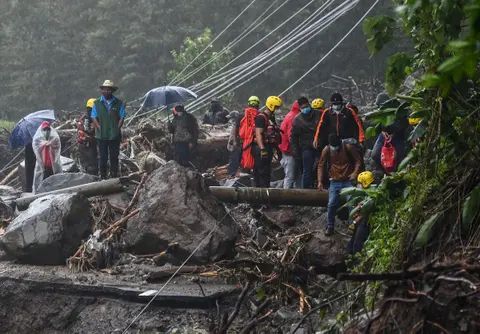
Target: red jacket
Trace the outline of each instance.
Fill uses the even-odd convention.
[[[297,101],[295,101],[292,106],[290,112],[286,116],[282,122],[280,127],[282,139],[279,148],[282,153],[291,154],[290,136],[291,134],[294,119],[300,112],[300,108]]]

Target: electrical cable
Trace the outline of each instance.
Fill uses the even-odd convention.
[[[217,40],[244,14],[257,0],[252,0],[228,25],[196,56],[190,63],[186,66],[173,78],[169,84],[170,85],[172,85],[178,77],[180,77],[186,70],[188,68],[209,48],[213,45],[213,43]]]

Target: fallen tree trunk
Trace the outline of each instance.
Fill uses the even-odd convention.
[[[314,206],[319,206],[326,207],[328,203],[328,193],[312,189],[288,189],[266,188],[237,188],[216,186],[212,186],[208,188],[214,196],[221,201],[229,203],[241,203],[260,204],[283,205]]]
[[[43,197],[50,195],[58,194],[73,193],[80,193],[87,197],[91,197],[101,195],[105,195],[124,191],[122,179],[118,178],[107,180],[85,184],[68,188],[60,189],[44,193],[34,195],[17,199],[16,202],[17,207],[19,210],[23,210],[27,209],[30,204],[37,199]]]

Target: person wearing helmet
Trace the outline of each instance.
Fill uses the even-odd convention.
[[[328,173],[328,178],[330,181],[327,210],[327,226],[325,235],[329,236],[334,233],[335,218],[340,198],[340,193],[343,188],[351,187],[353,182],[356,182],[357,177],[360,172],[362,164],[362,159],[356,147],[349,143],[342,142],[341,138],[337,134],[333,133],[328,136],[328,145],[322,151],[318,166],[318,190],[325,191],[323,180],[327,179],[323,176],[326,170]]]
[[[302,175],[302,188],[307,189],[314,187],[314,166],[319,154],[317,150],[313,147],[312,140],[320,115],[320,111],[312,108],[309,103],[308,99],[305,97],[300,97],[297,101],[301,112],[294,120],[290,138],[293,154],[300,168]]]
[[[197,144],[199,133],[199,129],[197,120],[194,115],[186,111],[183,105],[176,105],[172,110],[173,116],[174,116],[172,121],[168,123],[168,129],[171,134],[174,148],[174,160],[184,167],[189,167],[191,159],[191,151]]]
[[[237,130],[240,143],[241,152],[240,165],[243,169],[249,171],[253,169],[254,167],[253,144],[255,140],[255,119],[259,113],[260,99],[256,96],[250,96],[247,102],[248,106],[244,110],[243,116],[239,119],[236,130]]]
[[[324,110],[317,126],[314,141],[314,146],[321,151],[327,144],[329,134],[334,133],[341,138],[341,140],[346,141],[352,144],[363,144],[365,138],[363,125],[355,110],[350,106],[344,102],[342,95],[338,93],[334,93],[330,99],[331,106]]]
[[[285,176],[283,186],[286,189],[293,188],[296,180],[297,172],[301,166],[295,160],[295,156],[293,153],[290,138],[292,132],[292,128],[294,120],[300,112],[300,109],[298,101],[295,101],[292,106],[289,112],[285,117],[280,126],[281,135],[282,139],[279,148],[282,153],[281,166],[283,167]],[[301,185],[297,185],[298,188]]]
[[[280,131],[275,121],[274,114],[283,105],[283,101],[277,96],[269,96],[266,101],[266,109],[255,117],[255,139],[252,146],[254,161],[254,183],[256,187],[262,187],[266,188],[270,187],[271,170],[271,166],[274,150],[277,148],[281,141]]]
[[[91,112],[91,116],[95,130],[95,137],[97,142],[99,154],[99,165],[100,175],[102,179],[106,179],[108,163],[110,168],[110,177],[114,178],[118,177],[119,167],[119,157],[121,138],[121,130],[126,116],[125,103],[112,94],[118,89],[111,80],[105,80],[103,84],[99,86],[101,93],[101,97],[95,100]]]
[[[360,202],[352,212],[353,221],[349,228],[353,229],[352,236],[347,246],[347,252],[352,255],[353,255],[361,251],[365,242],[368,238],[369,232],[368,216],[362,213],[362,209],[365,204],[369,199]],[[374,174],[370,171],[364,171],[358,175],[357,180],[357,187],[363,189],[367,189],[373,187],[374,179]]]
[[[78,154],[79,163],[81,171],[93,175],[98,175],[98,167],[97,148],[95,138],[95,132],[92,123],[91,113],[96,99],[94,97],[87,100],[85,112],[81,116],[77,124],[77,132]]]

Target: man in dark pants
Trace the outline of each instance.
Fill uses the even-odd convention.
[[[100,87],[102,96],[95,100],[91,115],[95,129],[95,136],[97,141],[100,158],[99,165],[100,175],[102,179],[106,179],[108,162],[110,163],[110,178],[118,177],[120,144],[121,140],[121,130],[126,116],[125,105],[121,100],[112,95],[118,89],[111,80],[106,80]]]
[[[173,108],[174,119],[168,125],[169,132],[172,133],[172,138],[174,149],[174,159],[181,165],[187,168],[190,164],[191,156],[190,158],[191,151],[196,145],[198,140],[199,132],[198,122],[194,116],[186,111],[183,105],[178,105]]]
[[[317,150],[313,146],[313,140],[319,118],[320,117],[319,110],[312,109],[307,98],[305,97],[301,97],[297,100],[301,113],[294,119],[290,139],[293,154],[296,160],[299,161],[298,165],[302,166],[302,188],[309,189],[314,187],[314,168],[316,160],[319,155]]]
[[[273,119],[272,120],[274,114],[283,104],[282,100],[276,96],[269,96],[266,101],[266,109],[255,117],[255,140],[252,146],[252,148],[254,159],[254,181],[255,187],[261,187],[266,188],[270,187],[271,169],[271,165],[273,157],[273,151],[281,141],[280,132]]]

